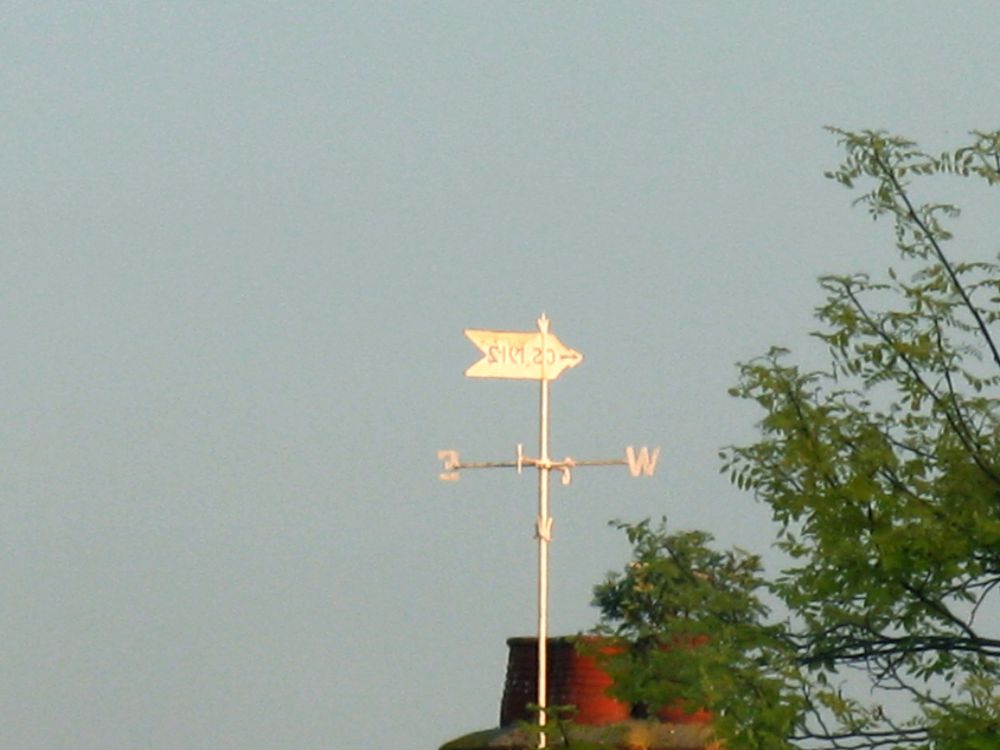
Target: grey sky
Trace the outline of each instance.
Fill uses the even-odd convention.
[[[658,476],[634,481],[623,471],[580,470],[570,488],[553,485],[552,631],[570,634],[594,624],[590,586],[626,561],[627,546],[605,521],[668,514],[674,525],[709,529],[722,541],[764,551],[772,535],[765,511],[718,476],[717,447],[751,437],[756,413],[726,396],[735,364],[780,343],[806,349],[819,273],[882,268],[891,261],[887,227],[872,227],[845,192],[821,176],[840,156],[824,125],[888,128],[944,148],[973,128],[997,128],[996,32],[1000,11],[996,3],[612,3],[30,2],[0,7],[0,258],[4,272],[0,520],[0,747],[29,749],[429,747],[497,721],[507,638],[534,631],[534,478],[503,472],[467,474],[456,484],[438,483],[437,449],[454,448],[470,459],[504,459],[537,440],[536,385],[462,378],[477,353],[461,334],[466,327],[530,330],[544,310],[558,336],[587,358],[552,386],[552,453],[583,458],[616,456],[627,443],[663,445]]]

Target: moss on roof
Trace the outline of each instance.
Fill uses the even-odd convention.
[[[565,724],[568,743],[551,736],[547,745],[552,748],[565,748],[569,750],[718,750],[718,745],[713,742],[710,729],[703,726],[685,725],[648,720],[632,720],[603,726],[588,726]],[[530,727],[512,726],[481,731],[462,736],[443,745],[439,750],[534,750],[537,746],[536,734]]]

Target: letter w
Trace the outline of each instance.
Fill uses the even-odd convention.
[[[637,477],[641,474],[648,476],[652,476],[655,470],[660,451],[659,447],[655,448],[651,454],[645,446],[641,447],[637,455],[633,446],[626,447],[626,457],[630,472],[633,477]]]

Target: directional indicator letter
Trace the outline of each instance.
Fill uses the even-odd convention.
[[[443,461],[443,472],[439,474],[439,479],[445,481],[456,481],[460,478],[457,469],[460,464],[460,460],[458,451],[452,450],[440,450],[437,454],[438,459]]]
[[[552,540],[552,534],[553,520],[550,516],[544,519],[540,517],[536,519],[536,538],[544,540],[547,542]]]
[[[648,476],[652,476],[655,470],[660,451],[659,447],[655,448],[651,454],[645,446],[641,447],[637,453],[633,446],[627,446],[626,451],[626,458],[630,472],[633,477],[637,477],[641,474]]]
[[[553,334],[540,332],[526,332],[467,329],[463,332],[483,354],[483,358],[471,365],[465,372],[466,377],[511,379],[556,380],[564,370],[575,366],[583,360],[583,356],[578,352],[567,347]]]

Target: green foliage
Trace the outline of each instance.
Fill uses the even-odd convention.
[[[615,522],[627,535],[633,549],[632,560],[622,573],[612,574],[594,590],[594,603],[601,611],[600,633],[624,639],[631,647],[624,653],[609,659],[618,697],[645,706],[651,715],[662,707],[679,706],[691,711],[704,707],[712,711],[714,729],[732,750],[791,747],[786,740],[802,706],[796,691],[797,673],[793,649],[778,626],[764,624],[768,610],[756,594],[762,585],[760,559],[740,550],[720,552],[710,548],[711,535],[695,531],[668,533],[665,519],[656,527],[647,520],[633,525]]]
[[[723,451],[723,468],[735,485],[767,503],[777,524],[777,544],[791,562],[775,581],[762,580],[759,559],[742,551],[717,552],[702,532],[668,533],[665,524],[620,524],[634,549],[631,564],[594,589],[603,632],[625,638],[632,648],[611,662],[620,698],[651,707],[684,705],[711,709],[716,732],[730,750],[826,749],[983,750],[1000,746],[1000,519],[1000,354],[990,328],[1000,319],[1000,265],[981,257],[958,261],[945,252],[960,210],[952,203],[915,201],[917,183],[971,178],[989,189],[1000,182],[1000,133],[973,133],[972,143],[934,156],[913,142],[881,132],[833,130],[845,152],[843,162],[826,176],[852,190],[874,220],[889,220],[898,259],[882,278],[867,274],[831,275],[819,279],[826,300],[815,310],[820,326],[813,334],[830,355],[828,369],[802,370],[783,347],[742,365],[734,396],[755,402],[763,412],[757,441]],[[774,623],[760,598],[765,592],[781,599],[790,620]],[[847,671],[866,677],[870,690],[848,692]]]
[[[995,748],[1000,724],[1000,702],[990,696],[1000,691],[1000,629],[975,615],[994,603],[1000,580],[1000,357],[989,327],[1000,318],[1000,266],[982,259],[956,263],[944,251],[959,209],[947,203],[919,204],[912,198],[917,180],[950,176],[982,179],[988,187],[1000,183],[1000,133],[975,133],[973,143],[934,157],[912,142],[872,130],[859,133],[834,130],[846,152],[844,162],[826,176],[860,193],[857,201],[876,219],[890,219],[900,261],[881,279],[862,274],[821,278],[826,300],[815,312],[822,327],[813,335],[828,348],[830,368],[806,372],[790,362],[790,352],[778,348],[740,367],[740,380],[732,395],[756,402],[764,412],[758,441],[723,452],[724,468],[734,483],[768,504],[779,527],[778,544],[794,562],[772,586],[794,616],[799,661],[811,679],[803,687],[809,709],[797,731],[808,747]],[[893,721],[880,706],[848,701],[829,687],[846,667],[865,670],[873,687],[909,696],[913,716]]]

